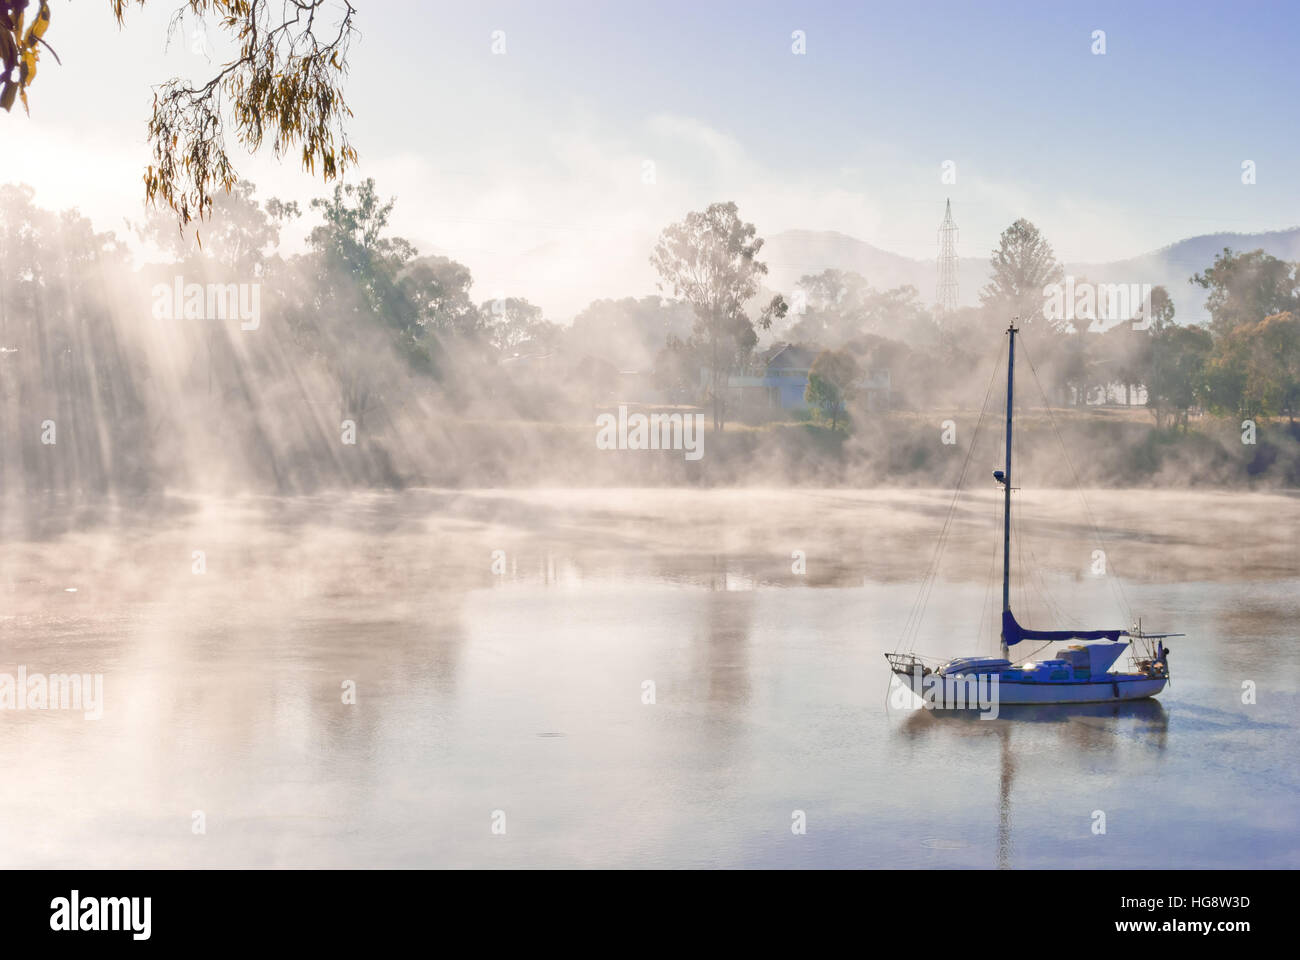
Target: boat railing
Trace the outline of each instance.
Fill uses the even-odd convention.
[[[930,668],[926,666],[919,657],[909,653],[886,653],[885,656],[893,672],[911,675],[919,669],[923,677],[932,672]]]

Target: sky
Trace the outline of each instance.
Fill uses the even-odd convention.
[[[349,178],[374,177],[381,193],[397,198],[393,227],[425,253],[450,255],[474,270],[476,299],[523,295],[564,321],[596,297],[651,294],[650,248],[662,227],[713,201],[734,200],[763,237],[791,229],[838,231],[907,257],[934,258],[945,199],[952,199],[961,256],[987,256],[1002,229],[1022,215],[1041,227],[1063,261],[1103,262],[1133,256],[1200,233],[1282,229],[1300,223],[1300,150],[1294,60],[1300,3],[1088,3],[436,2],[356,0],[359,32],[346,89],[360,162]],[[0,115],[0,181],[31,183],[42,206],[79,209],[104,230],[142,219],[145,134],[153,87],[175,74],[205,80],[224,59],[219,31],[181,28],[167,44],[168,21],[179,0],[151,0],[118,30],[107,0],[54,0],[48,38],[63,64],[46,55],[30,95],[33,116]],[[293,161],[235,151],[236,167],[260,194],[305,202],[330,190]],[[1245,162],[1254,164],[1255,183],[1242,183]]]

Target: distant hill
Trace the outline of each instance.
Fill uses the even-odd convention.
[[[761,255],[770,269],[764,286],[787,292],[793,288],[800,277],[827,269],[851,270],[860,273],[876,289],[886,289],[908,284],[915,286],[926,304],[933,300],[936,284],[937,263],[933,260],[919,260],[892,253],[842,233],[794,230],[779,233],[767,238]],[[960,258],[959,263],[959,286],[963,303],[978,303],[978,291],[987,281],[988,263],[986,258]]]
[[[1238,252],[1261,249],[1283,260],[1300,261],[1300,227],[1284,230],[1253,234],[1217,233],[1182,240],[1150,253],[1126,260],[1097,264],[1070,264],[1066,267],[1074,276],[1084,276],[1095,282],[1149,283],[1167,287],[1175,304],[1175,317],[1182,322],[1209,321],[1204,305],[1207,292],[1187,282],[1192,275],[1212,265],[1215,257],[1226,247]]]
[[[1212,264],[1215,256],[1226,246],[1236,251],[1261,249],[1284,260],[1300,261],[1300,227],[1288,229],[1255,234],[1219,233],[1187,238],[1135,258],[1104,263],[1066,263],[1067,273],[1097,283],[1147,283],[1166,286],[1174,300],[1177,319],[1185,323],[1206,319],[1204,291],[1187,283],[1190,276]],[[874,288],[883,289],[909,284],[916,287],[924,303],[932,303],[935,294],[937,265],[935,260],[919,260],[892,253],[842,233],[794,230],[769,236],[762,251],[770,271],[765,286],[788,292],[801,276],[830,268],[858,271]],[[961,257],[957,268],[961,305],[977,305],[980,290],[988,282],[988,257]]]

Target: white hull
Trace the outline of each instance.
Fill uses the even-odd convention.
[[[995,695],[999,705],[1022,705],[1099,703],[1138,700],[1154,697],[1163,690],[1167,682],[1167,677],[1153,677],[1140,674],[1108,674],[1105,681],[1052,682],[1048,681],[1004,681],[999,678]],[[895,672],[895,676],[921,698],[933,700],[936,707],[951,709],[979,708],[978,698],[968,693],[975,687],[956,683],[949,677],[949,684],[937,683],[929,677],[920,678],[914,673]],[[983,677],[979,678],[979,690],[991,690],[991,684]]]

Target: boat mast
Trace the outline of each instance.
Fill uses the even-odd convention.
[[[1006,411],[1006,441],[1004,474],[1001,481],[1004,487],[1004,547],[1003,580],[1003,613],[1010,610],[1009,582],[1010,568],[1012,460],[1014,356],[1016,328],[1013,320],[1008,328],[1009,342]],[[1001,654],[1005,660],[1009,655],[1009,648],[1003,633],[1001,645]]]

